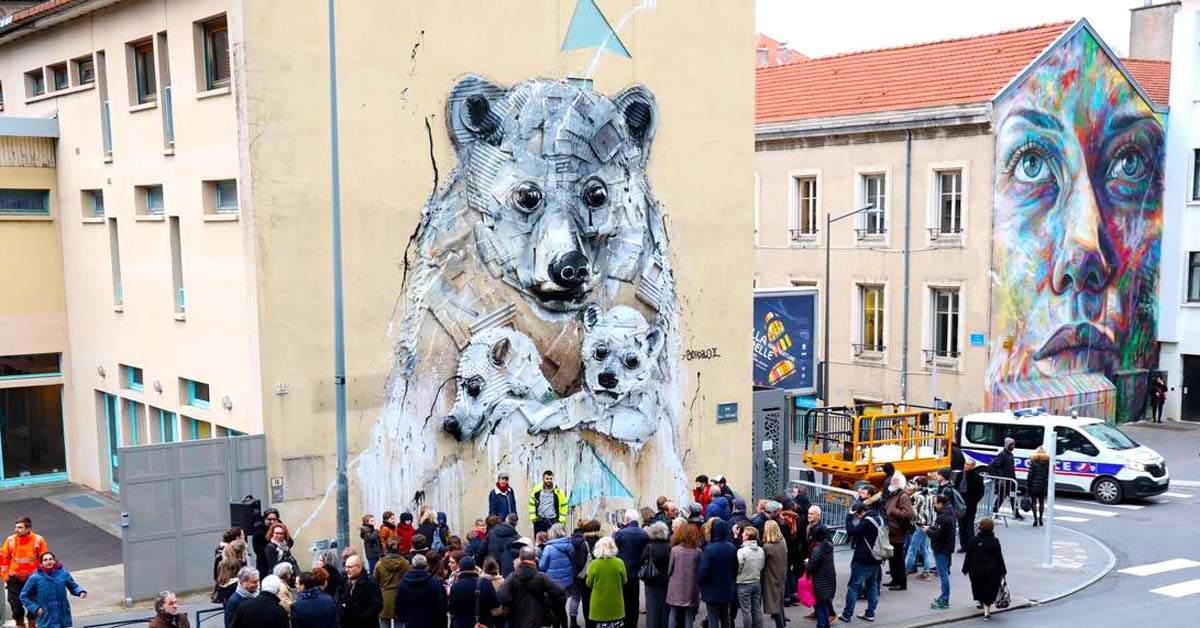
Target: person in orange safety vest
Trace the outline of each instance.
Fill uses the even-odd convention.
[[[4,580],[7,597],[17,628],[26,628],[25,618],[26,611],[20,600],[21,591],[29,577],[36,572],[40,556],[49,550],[46,541],[39,535],[33,532],[31,518],[23,517],[16,521],[15,533],[7,538],[0,549],[0,577]],[[28,628],[36,628],[36,617],[30,615]]]

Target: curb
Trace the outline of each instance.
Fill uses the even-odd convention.
[[[932,626],[950,624],[977,618],[984,616],[982,610],[972,609],[968,612],[964,612],[951,616],[936,616],[927,618],[915,619],[907,623],[896,624],[893,628],[926,628]],[[993,615],[1003,614],[1016,610],[1036,606],[1038,602],[1021,598],[1013,598],[1010,606],[1006,609],[998,609],[993,611]]]
[[[1091,541],[1100,547],[1107,555],[1108,560],[1106,566],[1097,574],[1083,583],[1064,592],[1062,592],[1041,600],[1034,600],[1032,605],[1037,605],[1050,603],[1071,595],[1080,591],[1092,585],[1110,573],[1115,567],[1116,563],[1116,559],[1115,555],[1109,547],[1094,537],[1088,534],[1072,528],[1056,525],[1055,527],[1060,529],[1069,531],[1079,535]]]

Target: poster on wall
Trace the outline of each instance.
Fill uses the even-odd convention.
[[[817,293],[815,289],[780,291],[756,291],[754,299],[753,348],[753,382],[755,386],[786,389],[801,394],[815,393],[815,377],[816,369],[814,349]]]

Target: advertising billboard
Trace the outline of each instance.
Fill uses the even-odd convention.
[[[816,365],[815,358],[815,339],[817,308],[817,294],[815,289],[779,291],[756,291],[754,299],[753,343],[753,383],[757,386],[787,389],[796,393],[809,394],[815,392]]]

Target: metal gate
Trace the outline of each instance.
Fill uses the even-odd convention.
[[[230,526],[230,503],[250,494],[264,499],[267,494],[267,479],[265,434],[127,447],[118,449],[121,488],[122,542],[126,602],[151,597],[163,590],[193,591],[212,587],[213,554],[223,531]]]
[[[773,496],[786,493],[787,484],[788,462],[787,403],[788,399],[781,389],[756,390],[753,394],[753,478],[752,493],[755,499]],[[753,504],[747,504],[748,511],[753,508]]]

